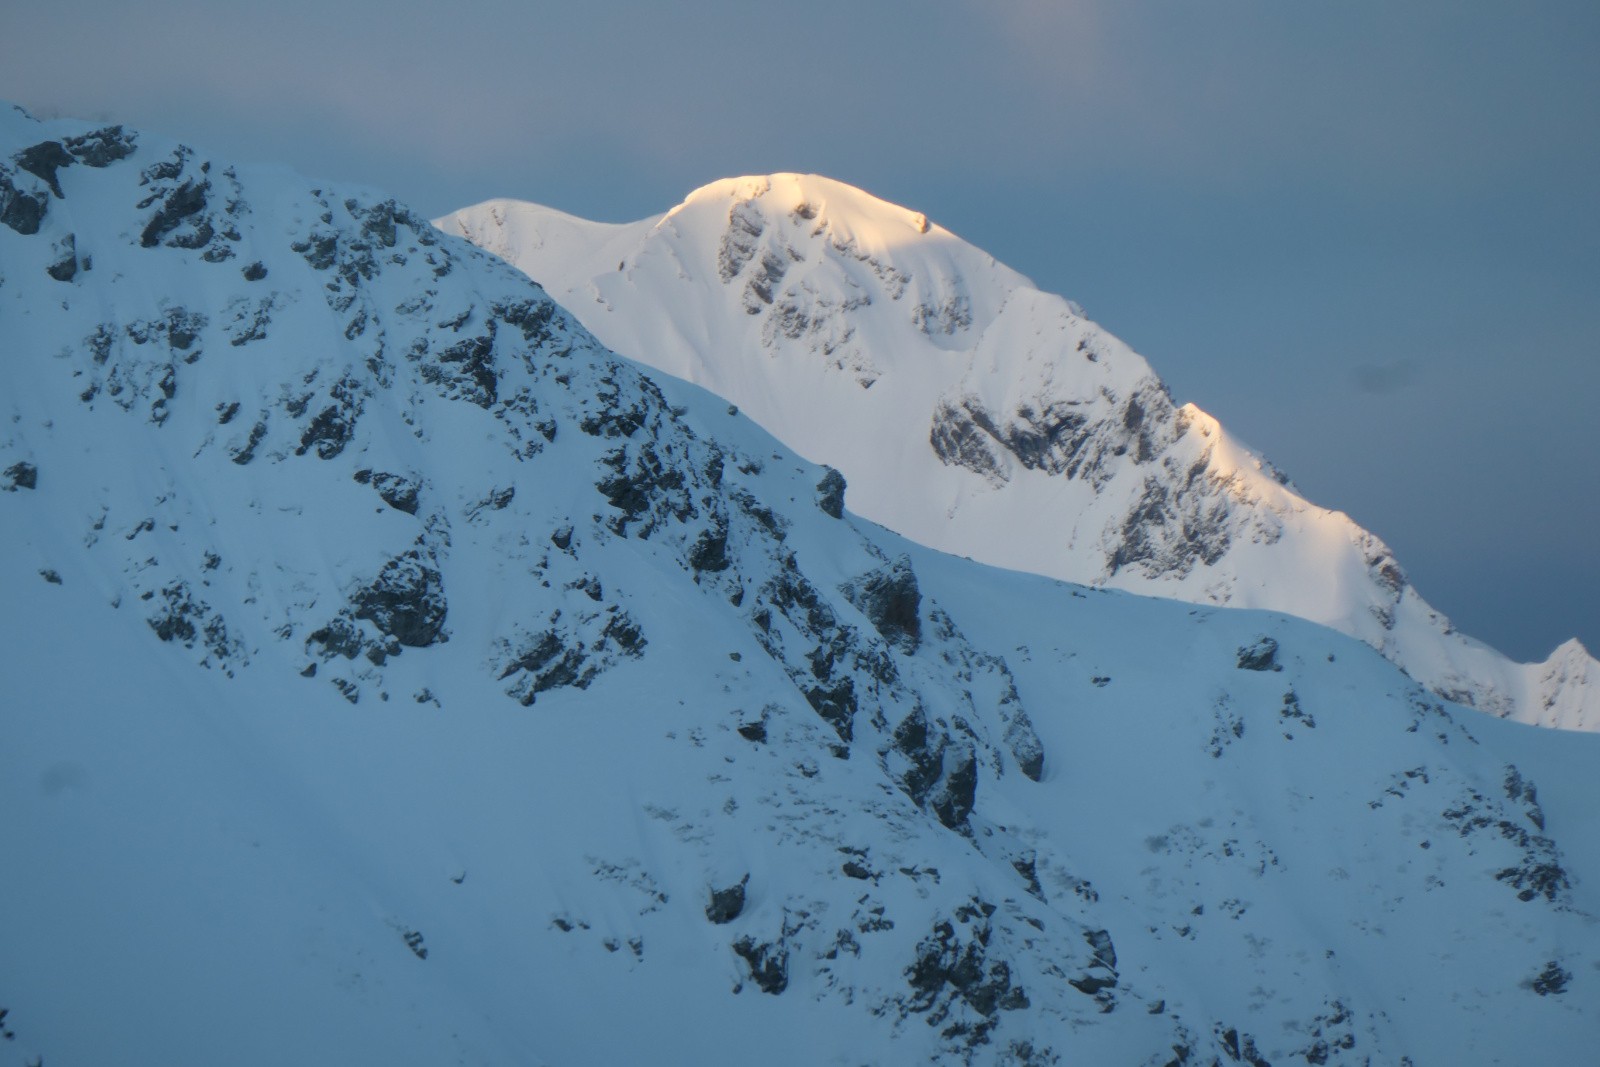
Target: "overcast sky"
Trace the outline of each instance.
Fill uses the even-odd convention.
[[[1337,3],[1233,0],[924,0],[920,3],[588,2],[353,0],[54,2],[0,6],[0,95],[44,116],[104,117],[166,132],[235,158],[285,161],[309,175],[382,187],[433,216],[497,195],[533,200],[588,217],[622,222],[666,210],[697,186],[726,175],[793,170],[823,173],[918,210],[1085,309],[1147,356],[1180,401],[1194,401],[1286,470],[1311,500],[1346,512],[1389,542],[1422,593],[1464,630],[1521,659],[1540,658],[1570,635],[1600,652],[1600,437],[1593,412],[1600,388],[1600,5],[1591,0],[1341,0]]]

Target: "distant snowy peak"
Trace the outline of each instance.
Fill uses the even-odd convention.
[[[1357,636],[1441,694],[1497,715],[1567,728],[1600,730],[1600,667],[1582,650],[1564,646],[1546,664],[1520,665],[1462,635],[1417,595],[1386,545],[1343,515],[1304,501],[1286,477],[1192,404],[1177,405],[1145,360],[1063,298],[1046,292],[922,215],[814,174],[729,178],[702,187],[665,214],[629,224],[601,224],[511,199],[490,201],[435,221],[517,266],[549,288],[609,347],[725,396],[802,455],[846,473],[852,510],[925,544],[996,565],[1182,600],[1289,612]]]
[[[1559,646],[1543,664],[1527,665],[1531,678],[1530,703],[1534,703],[1534,716],[1531,721],[1544,726],[1600,730],[1600,719],[1597,715],[1596,693],[1600,691],[1600,664],[1577,639],[1573,638]]]
[[[931,225],[926,216],[883,200],[851,185],[818,175],[783,173],[763,176],[749,176],[719,180],[697,189],[664,217],[671,218],[703,210],[751,215],[786,214],[816,235],[824,232],[842,237],[846,243],[860,242],[865,248],[881,250],[933,233],[949,239],[948,231]]]

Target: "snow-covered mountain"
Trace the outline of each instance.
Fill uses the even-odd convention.
[[[7,832],[0,876],[0,1063],[904,1064],[1579,1063],[1600,1039],[1600,737],[1530,729],[1443,704],[1360,643],[1298,619],[1142,598],[989,568],[917,545],[843,510],[844,479],[801,460],[721,399],[613,356],[524,276],[379,195],[228,164],[153,136],[0,114],[0,678],[0,808]]]
[[[999,566],[1198,603],[1262,608],[1299,615],[1361,639],[1445,698],[1520,721],[1573,729],[1600,730],[1600,665],[1573,639],[1540,664],[1518,664],[1459,632],[1419,596],[1384,543],[1342,514],[1309,504],[1269,463],[1229,438],[1216,421],[1190,403],[1179,407],[1145,361],[1063,298],[1038,291],[1030,281],[918,214],[817,175],[782,174],[720,181],[698,190],[666,214],[625,225],[593,223],[525,202],[491,200],[436,222],[506,259],[552,290],[608,347],[727,397],[804,457],[839,468],[851,483],[850,508],[923,544]]]

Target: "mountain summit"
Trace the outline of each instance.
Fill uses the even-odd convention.
[[[607,346],[723,395],[807,458],[839,468],[851,483],[850,508],[919,542],[994,565],[1197,603],[1268,609],[1298,615],[1359,638],[1445,698],[1503,717],[1567,729],[1600,730],[1600,665],[1573,642],[1541,664],[1518,664],[1456,630],[1421,598],[1386,545],[1347,517],[1305,501],[1280,471],[1229,437],[1218,422],[1192,404],[1177,405],[1147,362],[1081,312],[917,213],[815,175],[780,174],[717,181],[663,215],[622,225],[592,223],[533,204],[496,199],[435,221],[505,259],[552,289]]]

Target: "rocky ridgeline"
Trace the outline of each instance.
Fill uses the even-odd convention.
[[[308,675],[329,664],[347,698],[382,685],[386,659],[448,640],[449,595],[443,568],[458,526],[491,526],[515,497],[514,486],[454,509],[421,476],[373,467],[385,450],[364,416],[372,407],[398,411],[420,441],[438,404],[467,403],[491,415],[500,446],[536,479],[542,452],[561,434],[577,439],[605,507],[580,535],[570,525],[554,532],[535,562],[529,617],[544,620],[495,636],[497,678],[524,705],[554,686],[585,686],[620,657],[640,657],[649,642],[619,600],[585,569],[587,543],[600,536],[666,542],[706,592],[728,599],[849,752],[864,699],[881,759],[893,751],[913,765],[901,775],[903,787],[921,802],[937,784],[942,822],[961,828],[972,805],[978,751],[995,773],[1003,773],[1005,751],[1037,778],[1043,757],[1002,660],[979,657],[945,620],[939,654],[915,662],[923,606],[904,558],[836,590],[817,587],[784,545],[786,521],[728,472],[761,465],[697,437],[670,408],[653,382],[608,354],[537,288],[495,271],[502,293],[452,292],[438,284],[467,253],[392,201],[365,202],[308,189],[300,206],[310,225],[267,251],[201,304],[177,305],[164,293],[150,309],[117,308],[64,354],[81,403],[92,411],[106,403],[165,428],[178,395],[229,389],[238,397],[212,406],[214,425],[170,429],[240,468],[319,461],[349,467],[346,495],[371,492],[415,529],[414,541],[349,583],[344,605],[314,626],[297,619],[271,635],[305,646]],[[126,213],[138,229],[137,253],[171,250],[219,267],[266,240],[236,173],[180,146],[138,171],[138,198]],[[265,639],[245,605],[210,605],[193,592],[219,564],[204,556],[198,569],[128,559],[158,637],[201,650],[205,664],[227,667]],[[119,127],[30,146],[14,158],[34,187],[8,182],[14,230],[36,236],[52,201],[65,199],[53,169],[79,161],[101,169],[134,156],[136,139]],[[318,294],[341,328],[310,358],[275,338],[277,313]],[[950,680],[938,673],[957,659],[993,676],[991,702],[929,715]],[[819,477],[814,505],[837,518],[844,486],[834,471]],[[248,358],[257,374],[256,397],[247,396],[226,362]],[[134,520],[123,544],[157,534],[154,516]],[[1008,740],[990,739],[971,723],[994,718]],[[151,505],[169,513],[187,504],[168,493]],[[872,623],[866,628],[840,617],[847,604]],[[33,478],[31,464],[17,460],[14,483]]]

